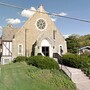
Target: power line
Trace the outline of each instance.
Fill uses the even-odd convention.
[[[34,10],[29,10],[31,11],[41,13],[50,15],[58,17],[61,17],[73,20],[84,22],[90,23],[90,21],[88,20],[80,19],[72,17],[64,16],[58,15],[60,14],[46,12],[42,12]],[[19,9],[26,9],[23,7],[18,6],[5,3],[0,2],[0,5],[11,7]]]
[[[0,5],[11,7],[19,9],[25,9],[25,8],[13,5],[5,3],[0,2]]]
[[[47,14],[59,17],[61,17],[74,20],[85,22],[90,23],[90,21],[82,19],[74,18],[74,17],[62,16],[58,14],[48,13]]]

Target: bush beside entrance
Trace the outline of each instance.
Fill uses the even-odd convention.
[[[29,57],[27,62],[30,66],[30,64],[39,68],[44,69],[59,69],[59,66],[57,62],[52,58],[44,56],[31,56],[33,57]]]
[[[15,62],[13,63],[20,62],[26,61],[28,65],[32,65],[42,69],[59,69],[59,66],[57,62],[52,58],[44,56],[42,56],[38,55],[40,56],[36,56],[28,57],[28,58],[24,56],[19,56],[15,58],[16,59],[12,61]]]

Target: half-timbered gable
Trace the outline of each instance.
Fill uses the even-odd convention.
[[[19,30],[15,28],[13,28],[11,24],[8,24],[7,26],[3,28],[2,35],[2,53],[1,62],[2,64],[6,64],[10,62],[12,58],[12,41],[16,32]]]

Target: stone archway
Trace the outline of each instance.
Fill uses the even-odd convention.
[[[50,56],[50,46],[51,46],[49,42],[47,41],[49,40],[43,39],[41,43],[41,53],[42,53],[46,56]]]
[[[46,56],[52,57],[53,55],[53,42],[50,38],[46,37],[44,38],[45,37],[38,39],[37,42],[38,52],[44,54]]]

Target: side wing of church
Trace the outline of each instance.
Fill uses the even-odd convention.
[[[2,52],[1,63],[4,64],[8,63],[12,60],[18,56],[27,56],[27,57],[29,56],[41,54],[42,55],[48,56],[53,58],[54,54],[55,53],[59,54],[59,55],[67,53],[67,47],[66,42],[62,35],[56,27],[54,23],[51,19],[49,15],[44,13],[47,13],[46,12],[43,8],[42,4],[37,10],[33,16],[27,20],[23,26],[19,29],[15,29],[10,26],[7,26],[8,28],[9,29],[5,28],[3,29],[2,42]],[[39,13],[39,12],[43,12],[43,13]]]

